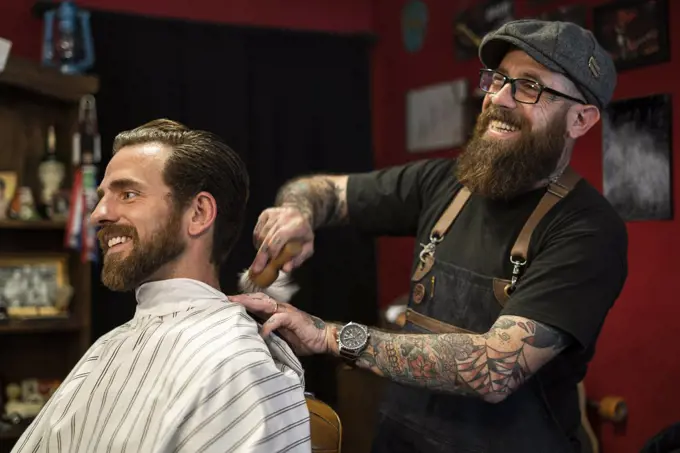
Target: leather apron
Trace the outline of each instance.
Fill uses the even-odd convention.
[[[535,375],[501,403],[488,403],[477,397],[446,394],[419,387],[389,382],[381,406],[372,453],[426,452],[431,453],[573,453],[577,451],[554,417],[545,399],[540,380]],[[411,291],[403,333],[486,333],[496,320],[527,265],[529,244],[533,230],[546,213],[574,187],[581,177],[568,167],[560,178],[551,184],[522,229],[511,251],[512,273],[509,279],[478,274],[443,261],[435,256],[436,247],[469,199],[470,193],[465,187],[461,188],[432,230],[429,244],[425,244],[411,282]]]

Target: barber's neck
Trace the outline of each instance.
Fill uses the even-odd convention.
[[[537,182],[533,187],[533,189],[536,189],[548,186],[552,182],[558,180],[569,164],[571,159],[573,148],[573,143],[568,143],[563,152],[557,164],[555,169],[551,175],[547,178]]]

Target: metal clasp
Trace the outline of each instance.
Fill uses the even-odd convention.
[[[444,238],[434,235],[436,234],[430,234],[430,242],[427,244],[420,243],[423,248],[419,254],[419,258],[421,262],[421,266],[426,264],[426,260],[429,255],[430,258],[434,257],[436,245],[441,242]]]
[[[506,295],[508,295],[514,291],[517,282],[521,273],[521,268],[525,266],[527,262],[527,260],[523,258],[519,257],[517,258],[511,255],[510,261],[513,265],[512,275],[511,279],[511,283],[505,289]]]

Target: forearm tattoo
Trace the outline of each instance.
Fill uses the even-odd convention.
[[[339,186],[330,178],[323,176],[312,177],[296,179],[284,185],[277,194],[275,205],[280,206],[285,204],[295,206],[301,210],[314,229],[324,226],[340,225],[347,221],[347,210],[345,189]]]
[[[397,382],[424,387],[450,393],[479,397],[490,402],[498,402],[514,391],[542,366],[568,345],[569,337],[557,330],[537,322],[518,317],[503,316],[486,334],[399,334],[371,328],[369,345],[356,364],[361,367]]]

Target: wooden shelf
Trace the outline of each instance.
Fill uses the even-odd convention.
[[[61,256],[68,259],[67,272],[68,280],[73,289],[68,318],[0,319],[0,388],[4,382],[36,377],[62,380],[92,344],[90,333],[92,286],[92,263],[82,261],[76,250],[65,250],[64,239],[67,222],[44,220],[28,221],[5,219],[0,221],[0,256],[9,263],[11,258],[21,255],[21,263],[49,256]],[[100,80],[94,75],[67,75],[54,68],[42,67],[41,62],[10,55],[5,68],[0,74],[0,150],[0,169],[16,173],[18,184],[29,187],[37,195],[41,186],[36,169],[44,154],[46,127],[52,124],[55,128],[58,157],[64,162],[70,162],[72,137],[78,126],[79,102],[83,96],[97,94]],[[0,433],[0,453],[8,453],[25,427],[18,425]],[[73,176],[69,165],[64,186],[70,186]]]
[[[99,88],[98,78],[90,75],[73,75],[63,74],[56,69],[44,67],[38,62],[16,56],[10,55],[5,68],[0,74],[0,84],[8,85],[21,88],[47,96],[70,102],[78,102],[83,95],[96,93]]]
[[[31,229],[40,230],[62,230],[66,228],[66,221],[40,220],[27,221],[19,220],[0,220],[0,229],[20,229],[33,230]]]
[[[80,329],[81,325],[77,320],[68,318],[47,318],[49,319],[0,320],[0,335],[20,333],[61,332],[76,331]]]

